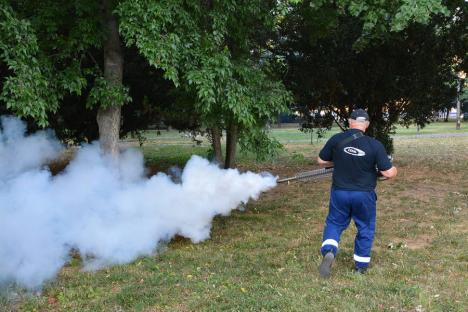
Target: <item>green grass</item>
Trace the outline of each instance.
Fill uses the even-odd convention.
[[[395,144],[395,159],[400,173],[396,180],[379,183],[377,229],[372,258],[372,265],[367,275],[357,275],[352,272],[354,226],[350,226],[342,238],[341,248],[331,280],[321,280],[317,273],[323,223],[327,210],[329,179],[279,186],[248,205],[245,212],[235,211],[230,217],[218,217],[214,221],[210,240],[195,245],[183,238],[177,238],[162,248],[163,252],[151,257],[143,257],[127,265],[116,266],[95,272],[82,272],[79,259],[75,259],[61,271],[59,277],[46,285],[39,296],[23,295],[18,303],[11,304],[0,298],[4,310],[35,311],[466,311],[468,259],[467,241],[468,181],[468,137],[397,140]],[[299,171],[315,168],[314,159],[322,143],[313,145],[305,144],[286,144],[286,150],[279,159],[265,163],[256,163],[247,158],[240,158],[240,167],[257,171],[266,170],[285,176]],[[177,146],[159,146],[150,143],[144,150],[149,165],[162,168],[174,164],[182,165],[193,152],[204,155],[207,147]]]
[[[455,122],[434,122],[421,129],[418,131],[415,125],[409,127],[399,126],[397,127],[395,135],[397,136],[434,134],[459,133],[468,133],[468,124],[463,122],[460,130],[455,129],[456,125]],[[297,141],[306,142],[317,142],[318,138],[314,132],[311,139],[311,133],[304,133],[293,127],[285,127],[281,128],[272,128],[271,135],[283,143],[293,143]],[[341,131],[338,127],[335,126],[330,130],[324,133],[323,140],[327,139],[333,135]]]
[[[449,122],[436,122],[432,123],[417,131],[417,126],[413,125],[407,128],[402,126],[397,127],[396,131],[396,135],[406,135],[427,134],[450,133],[468,133],[468,124],[465,120],[461,125],[461,129],[457,130],[456,128],[456,124],[453,120]]]
[[[315,133],[311,134],[302,132],[296,127],[292,126],[284,126],[281,128],[272,128],[270,134],[282,143],[305,143],[309,142],[318,143],[341,131],[339,128],[335,126],[330,130],[325,132],[320,140]],[[455,129],[455,122],[434,122],[417,131],[417,127],[413,125],[407,128],[402,126],[397,127],[395,135],[400,136],[424,134],[468,133],[468,124],[464,121],[460,130]],[[152,130],[144,132],[145,137],[147,138],[146,145],[150,144],[167,145],[183,145],[189,147],[197,144],[192,139],[185,134],[175,130],[163,130],[159,131]],[[209,144],[206,137],[198,136],[196,138],[202,141],[201,146],[206,146]],[[134,141],[135,139],[129,138],[128,141]]]

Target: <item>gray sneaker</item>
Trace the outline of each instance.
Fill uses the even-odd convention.
[[[331,251],[325,254],[319,267],[319,272],[321,277],[324,278],[329,278],[331,274],[331,267],[334,261],[335,257],[333,253]]]

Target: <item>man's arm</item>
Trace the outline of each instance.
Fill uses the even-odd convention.
[[[329,161],[323,160],[319,157],[317,157],[317,163],[322,166],[326,166],[328,167],[333,166],[333,161]]]
[[[381,174],[385,177],[389,179],[394,178],[397,174],[397,168],[394,166],[393,166],[389,169],[384,171],[380,171]]]
[[[397,174],[397,170],[395,166],[392,165],[391,158],[388,156],[386,151],[384,147],[381,142],[377,141],[377,148],[376,159],[377,167],[382,176],[388,179],[394,178]]]
[[[333,137],[329,139],[321,150],[317,158],[317,163],[322,166],[331,167],[333,166],[333,148],[335,144],[336,139],[336,135],[333,136]]]

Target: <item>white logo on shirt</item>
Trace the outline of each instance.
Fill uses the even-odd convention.
[[[345,147],[344,150],[344,152],[353,156],[365,156],[366,154],[365,152],[357,148],[353,147]]]

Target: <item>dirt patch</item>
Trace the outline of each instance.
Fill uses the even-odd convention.
[[[60,157],[54,160],[47,164],[53,176],[63,171],[68,165],[75,155],[78,149],[77,147],[73,147],[66,149],[60,156]]]
[[[420,184],[416,183],[412,184],[412,188],[402,191],[400,194],[401,197],[408,197],[412,199],[424,202],[431,202],[437,199],[442,199],[447,193],[447,191],[433,186],[434,185]]]
[[[422,234],[414,238],[404,240],[408,249],[413,250],[421,249],[427,247],[432,243],[433,239],[434,238],[430,235],[426,234]]]
[[[443,174],[439,172],[435,172],[433,168],[410,166],[404,166],[398,169],[400,170],[398,176],[394,182],[398,184],[397,187],[405,189],[398,189],[398,197],[401,198],[407,197],[419,201],[427,203],[443,200],[448,195],[452,192],[464,188],[458,181],[464,181],[461,172],[452,172],[449,174]]]
[[[184,247],[192,244],[191,240],[188,238],[184,237],[180,235],[176,235],[176,236],[172,238],[169,244],[169,247],[175,249]]]
[[[417,250],[425,248],[431,245],[434,238],[432,235],[425,234],[421,234],[416,237],[410,238],[404,238],[394,237],[389,241],[385,242],[381,242],[381,244],[376,244],[373,248],[374,250],[393,249],[402,249]]]
[[[170,310],[170,311],[187,312],[192,311],[186,305],[182,304],[178,304],[176,305],[171,307]],[[155,307],[151,307],[144,310],[146,312],[159,312],[168,311],[168,310]]]
[[[456,233],[461,234],[468,234],[468,222],[462,222],[461,224],[457,224],[452,226],[452,230]]]

